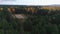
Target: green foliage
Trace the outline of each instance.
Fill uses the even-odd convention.
[[[30,16],[26,19],[26,21],[24,22],[24,25],[22,27],[23,28],[23,32],[20,30],[21,29],[21,25],[19,24],[21,22],[17,19],[15,17],[11,16],[12,14],[6,11],[2,11],[0,12],[0,34],[22,34],[23,33],[23,34],[60,34],[60,13],[54,13],[54,12],[50,13],[50,15],[34,15],[34,14],[30,14]],[[49,22],[49,16],[51,20],[51,22]],[[53,17],[55,17],[55,19]],[[29,15],[29,14],[28,15]],[[53,22],[54,22],[54,23]],[[53,23],[53,24],[52,23]],[[22,33],[21,32],[22,32]]]

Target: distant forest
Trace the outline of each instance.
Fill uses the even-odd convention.
[[[19,5],[15,6],[9,5],[11,6],[7,5],[9,6],[6,5],[2,6],[4,5],[0,5],[0,34],[60,34],[60,7],[56,7],[46,6],[17,6]],[[22,14],[27,15],[25,16],[29,18],[25,19],[24,23],[23,21],[21,22],[22,19],[20,20],[15,17],[17,16],[11,16],[13,15],[16,14]]]

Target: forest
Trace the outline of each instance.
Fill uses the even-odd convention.
[[[60,10],[55,10],[57,9],[53,10],[54,9],[50,10],[44,9],[38,9],[42,7],[36,8],[38,7],[26,7],[22,6],[24,7],[17,7],[15,8],[11,7],[13,8],[7,7],[5,7],[1,8],[0,6],[0,34],[60,34]],[[26,19],[25,20],[23,24],[21,21],[14,16],[13,18],[12,14],[22,14],[27,15],[28,18]],[[20,24],[22,23],[23,25]],[[8,9],[9,8],[11,9]]]

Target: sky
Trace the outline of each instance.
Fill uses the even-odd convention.
[[[49,5],[56,4],[60,4],[60,0],[0,0],[0,5]]]

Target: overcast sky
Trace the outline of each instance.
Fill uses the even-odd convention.
[[[0,6],[1,4],[10,5],[47,5],[56,4],[60,4],[60,0],[0,0]]]

